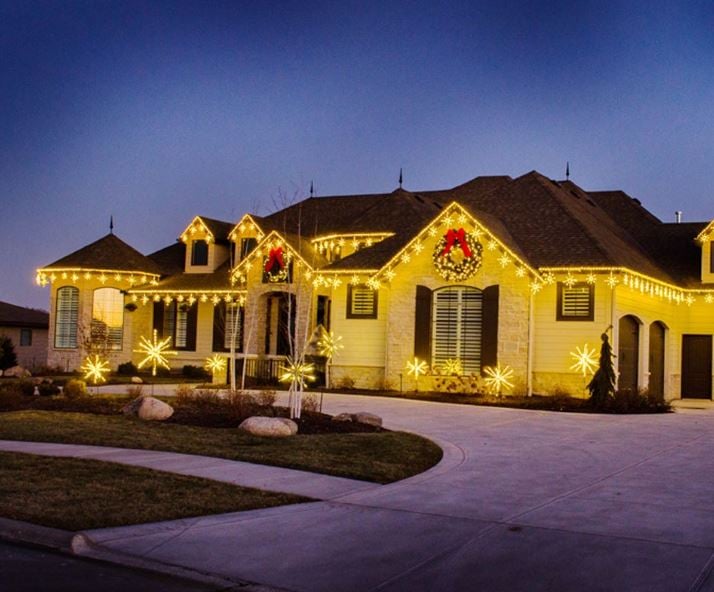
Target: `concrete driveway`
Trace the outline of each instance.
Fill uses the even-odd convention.
[[[714,591],[714,412],[690,411],[654,416],[599,416],[485,408],[333,394],[324,399],[326,412],[367,410],[381,415],[388,427],[421,433],[439,442],[446,452],[443,462],[429,472],[389,486],[375,486],[326,502],[133,527],[90,531],[92,540],[111,549],[226,576],[298,591],[417,590],[510,591],[573,590]]]

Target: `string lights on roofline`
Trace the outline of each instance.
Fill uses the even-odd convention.
[[[94,279],[106,284],[110,279],[117,283],[126,283],[130,287],[148,284],[157,286],[160,275],[137,271],[73,267],[71,268],[41,268],[37,270],[35,279],[36,284],[43,287],[59,281],[76,283],[82,280],[88,281]]]

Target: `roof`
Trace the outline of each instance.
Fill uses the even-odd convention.
[[[77,250],[70,254],[44,267],[43,269],[72,269],[77,268],[113,271],[140,272],[159,275],[162,271],[156,263],[120,239],[115,234],[110,233],[98,240]]]
[[[215,239],[217,241],[228,241],[228,237],[234,226],[232,223],[202,216],[198,216],[203,222]]]
[[[150,286],[140,286],[134,289],[128,290],[131,293],[187,292],[226,291],[239,291],[231,285],[229,273],[230,266],[229,262],[225,262],[215,271],[211,273],[178,273],[165,278],[159,281],[156,285]]]
[[[183,272],[185,265],[185,251],[186,247],[183,242],[179,241],[175,243],[146,256],[150,259],[160,268],[162,275],[170,275]]]
[[[42,328],[47,329],[49,326],[49,313],[45,311],[36,309],[23,307],[0,301],[0,327],[23,327]]]

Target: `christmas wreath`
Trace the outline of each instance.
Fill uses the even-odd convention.
[[[274,283],[284,282],[288,280],[289,276],[289,254],[283,251],[282,247],[270,248],[269,254],[265,261],[264,269],[265,275],[269,282]]]
[[[466,280],[475,274],[481,266],[483,248],[480,242],[461,227],[457,230],[451,229],[437,242],[433,254],[433,260],[436,271],[446,280],[457,282]]]

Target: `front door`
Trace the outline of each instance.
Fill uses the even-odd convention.
[[[649,392],[653,395],[660,397],[664,397],[664,368],[665,346],[665,329],[663,324],[659,322],[655,322],[650,325],[649,369]]]
[[[682,398],[698,398],[711,399],[712,395],[712,335],[683,335],[682,346],[682,367],[681,394]]]
[[[618,385],[618,390],[628,390],[636,392],[638,387],[639,338],[639,322],[633,317],[628,315],[621,318],[619,324],[619,336],[618,357],[617,361],[619,374]]]

